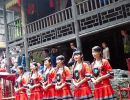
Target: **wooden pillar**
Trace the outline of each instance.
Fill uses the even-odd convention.
[[[75,29],[76,41],[77,47],[81,52],[82,50],[81,45],[81,41],[79,35],[79,27],[77,19],[77,8],[76,7],[75,0],[71,0],[72,6],[72,13],[74,21],[74,25]]]
[[[30,71],[29,70],[29,60],[28,51],[27,38],[26,24],[27,22],[26,9],[26,0],[21,0],[21,16],[22,26],[22,30],[24,43],[25,59],[26,59],[26,70]]]
[[[5,4],[6,6],[6,0],[3,0],[3,8],[4,22],[4,29],[5,33],[6,45],[6,56],[7,62],[6,67],[7,65],[7,71],[9,71],[9,53],[8,40],[9,42],[8,32],[7,19],[6,9]]]

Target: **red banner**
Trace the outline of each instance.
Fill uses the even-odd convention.
[[[17,0],[18,5],[20,6],[21,4],[21,0]]]

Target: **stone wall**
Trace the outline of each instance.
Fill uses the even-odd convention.
[[[127,87],[128,85],[129,83],[130,85],[130,79],[128,77],[128,71],[123,70],[119,69],[113,69],[114,74],[114,78],[112,79],[111,80],[112,87],[113,87],[117,97],[117,100],[119,99],[119,90],[118,86],[123,87]],[[122,94],[124,99],[122,100],[126,99],[128,94],[126,93],[128,92],[123,92]]]

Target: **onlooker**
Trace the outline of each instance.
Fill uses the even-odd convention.
[[[73,52],[74,53],[77,49],[74,43],[70,43],[70,46]],[[72,66],[74,64],[73,55],[72,53],[72,56],[69,61],[68,64],[68,66]]]
[[[0,68],[0,72],[6,72],[7,70],[7,64],[1,64]]]
[[[40,65],[39,71],[42,75],[44,72],[44,61],[43,59]]]
[[[56,57],[58,56],[58,52],[57,48],[53,47],[51,50],[51,55],[50,56],[53,68],[54,67],[56,67]]]
[[[18,65],[17,62],[15,62],[13,67],[9,70],[11,70],[11,73],[17,73],[17,69]]]
[[[35,62],[35,61],[32,54],[31,56],[30,54],[30,63]]]
[[[49,50],[48,49],[44,49],[43,52],[43,57],[45,58],[50,57],[49,52]],[[44,66],[44,71],[46,68],[46,66]]]
[[[70,43],[70,46],[74,53],[77,49],[74,43]]]
[[[44,49],[43,52],[43,54],[44,58],[49,57],[49,50],[48,49]]]
[[[110,54],[109,49],[106,43],[104,42],[102,43],[103,51],[103,58],[109,60],[110,60]]]
[[[128,58],[130,57],[130,34],[129,36],[126,30],[121,30],[121,35],[123,36],[123,40],[124,48],[125,57]]]
[[[21,55],[18,55],[17,60],[18,66],[21,66],[22,59]]]
[[[22,55],[22,60],[21,64],[25,69],[26,65],[26,61],[25,54]]]
[[[3,64],[7,63],[7,59],[2,56],[1,63],[2,64]]]

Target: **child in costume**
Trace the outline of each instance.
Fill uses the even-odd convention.
[[[91,65],[92,72],[92,76],[91,78],[94,84],[94,100],[114,100],[115,96],[114,97],[114,92],[110,83],[109,79],[113,77],[114,73],[113,75],[112,68],[109,63],[108,60],[104,59],[102,59],[102,51],[100,47],[98,46],[96,46],[92,48],[92,54],[94,58],[94,60],[92,64]]]
[[[69,80],[70,80],[71,74],[69,68],[64,65],[64,61],[65,59],[63,55],[61,55],[57,57],[56,60],[57,65],[56,70],[56,79],[55,90],[56,88],[55,93],[55,99],[58,100],[73,100],[72,97],[72,93],[71,92]]]
[[[92,95],[91,88],[89,87],[88,80],[90,80],[90,78],[88,78],[87,79],[86,74],[90,74],[91,70],[90,72],[90,68],[87,63],[83,62],[83,56],[81,52],[79,51],[75,51],[73,54],[75,62],[75,63],[72,68],[73,76],[74,91],[74,95],[73,95],[75,100],[92,100],[93,96]]]
[[[24,85],[28,84],[27,83],[27,79],[24,75],[24,68],[22,66],[18,66],[17,71],[18,71],[18,75],[19,75],[17,79],[16,78],[15,87],[15,100],[28,100],[28,97],[26,93],[26,88],[25,90]]]
[[[43,84],[42,82],[43,86],[43,91],[44,89],[43,96],[43,100],[54,100],[55,98],[55,93],[54,95],[55,91],[55,87],[53,83],[53,82],[55,75],[55,71],[53,67],[52,66],[51,60],[49,56],[48,58],[45,58],[44,62],[44,66],[46,66],[46,68],[43,74]]]
[[[33,63],[31,66],[31,73],[29,79],[29,86],[28,84],[30,91],[30,100],[41,100],[43,96],[43,89],[40,83],[42,81],[42,77],[38,72],[38,68],[37,63]]]

